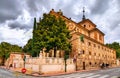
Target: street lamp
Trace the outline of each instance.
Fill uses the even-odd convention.
[[[21,72],[24,73],[26,72],[25,66],[25,62],[26,58],[25,53],[23,58],[24,64],[24,68],[22,68]]]
[[[24,69],[25,67],[25,61],[26,57],[24,53],[24,59],[23,57],[24,65]]]

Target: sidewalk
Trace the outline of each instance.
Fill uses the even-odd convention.
[[[82,70],[70,72],[65,72],[57,73],[45,74],[37,75],[39,74],[33,74],[30,76],[36,76],[45,77],[52,76],[65,75],[74,73],[85,72],[89,71],[100,70],[99,67],[98,69],[94,69],[86,70]]]
[[[87,72],[87,71],[102,70],[102,69],[99,68],[96,68],[96,69],[79,70],[79,71],[73,71],[73,72],[60,72],[60,73],[50,73],[50,74],[38,74],[38,73],[33,73],[33,74],[26,74],[26,75],[30,75],[30,76],[36,76],[36,77],[48,77],[48,76],[58,76],[58,75],[66,75],[66,74],[79,73],[79,72]],[[22,74],[20,69],[14,69],[14,68],[7,69],[5,66],[0,66],[0,68],[6,69],[7,70],[11,71],[11,72],[18,72]],[[115,68],[115,67],[109,67],[109,68],[105,68],[105,69]],[[104,69],[103,70],[104,70]]]
[[[34,74],[25,74],[27,75],[39,77],[44,77],[53,76],[62,75],[75,73],[89,71],[98,70],[100,69],[93,69],[89,70],[82,70],[69,72],[62,72],[56,73],[58,72],[54,73],[44,74],[32,73]],[[18,72],[22,74],[21,71],[21,69],[16,68],[18,69],[10,68],[8,69],[4,66],[0,66],[0,68],[2,68],[6,70],[8,70],[12,72]]]
[[[32,74],[31,76],[43,77],[56,76],[61,75],[65,75],[74,73],[85,72],[89,71],[102,70],[114,68],[116,68],[116,67],[115,65],[115,67],[103,68],[105,69],[98,68],[92,69],[82,70],[70,72],[65,72],[57,73],[45,74],[40,74],[42,75],[36,74]],[[120,66],[117,66],[118,67],[120,67]]]

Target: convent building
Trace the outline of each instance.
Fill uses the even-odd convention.
[[[109,64],[111,66],[115,66],[116,64],[116,51],[113,49],[111,49],[104,44],[104,36],[105,34],[96,27],[96,23],[95,25],[90,19],[86,19],[84,12],[85,13],[84,8],[83,10],[83,17],[81,21],[77,23],[66,17],[65,17],[61,11],[61,9],[59,12],[55,12],[53,8],[50,12],[50,14],[57,16],[55,17],[60,17],[64,20],[65,20],[66,25],[68,29],[69,31],[70,29],[70,34],[72,35],[72,39],[70,40],[72,44],[72,51],[70,55],[70,57],[74,58],[76,62],[76,66],[78,68],[76,68],[77,70],[86,69],[96,68],[100,66],[100,64]]]

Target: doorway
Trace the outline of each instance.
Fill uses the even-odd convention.
[[[83,62],[83,70],[85,70],[85,62]]]

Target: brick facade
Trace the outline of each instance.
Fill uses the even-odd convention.
[[[104,36],[105,34],[97,28],[96,27],[96,26],[92,21],[88,19],[84,19],[78,23],[75,22],[70,19],[69,19],[63,15],[63,13],[61,11],[57,12],[55,12],[53,8],[50,12],[50,14],[55,15],[57,17],[62,17],[60,18],[64,19],[68,29],[71,31],[72,39],[70,41],[72,44],[72,51],[70,56],[73,58],[75,58],[77,62],[76,61],[77,69],[77,70],[84,69],[88,69],[95,68],[101,66],[99,65],[103,63],[106,64],[110,64],[108,65],[112,66],[116,65],[116,51],[112,49],[111,49],[104,45]],[[83,36],[83,41],[81,41],[80,37]]]

